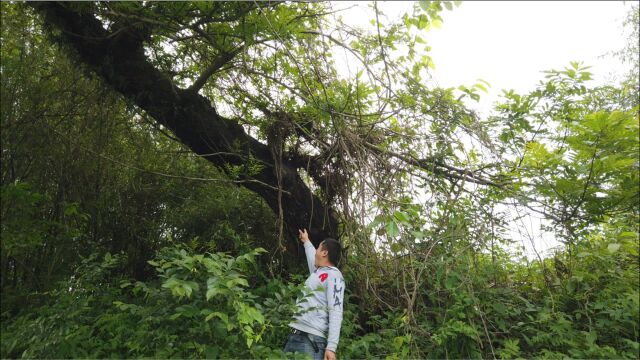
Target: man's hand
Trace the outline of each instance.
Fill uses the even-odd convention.
[[[324,355],[324,360],[336,360],[336,356],[335,352],[334,352],[330,350],[326,349]]]
[[[304,242],[310,241],[306,229],[300,230],[299,228],[299,238],[302,243],[306,243]]]

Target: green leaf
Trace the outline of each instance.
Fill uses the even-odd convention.
[[[488,90],[483,84],[476,83],[475,85],[474,83],[474,87],[475,87],[485,92],[485,93],[489,91]]]
[[[390,237],[396,237],[399,233],[399,229],[397,224],[393,221],[390,221],[392,222],[387,223],[386,227],[385,227],[387,235]]]
[[[212,359],[221,357],[219,355],[220,348],[216,346],[207,346],[205,349],[205,358]]]
[[[409,223],[409,219],[405,213],[401,211],[396,211],[395,213],[394,211],[394,216],[399,222],[404,223]]]
[[[505,315],[507,311],[507,309],[505,305],[500,302],[493,302],[491,306],[493,307],[494,311],[501,315]]]
[[[405,339],[404,336],[397,336],[399,337],[395,337],[393,343],[394,343],[394,347],[396,351],[399,351],[404,343]]]
[[[423,14],[421,14],[418,19],[418,23],[417,25],[419,30],[427,29],[428,31],[429,20],[427,16]]]
[[[215,317],[217,317],[226,325],[228,325],[229,321],[228,315],[220,312],[212,312],[212,313],[208,315],[205,319],[205,323]]]
[[[207,301],[214,297],[218,294],[220,293],[219,289],[215,287],[213,287],[208,289],[205,296]]]
[[[610,243],[607,247],[607,248],[610,253],[614,253],[618,251],[621,245],[618,243]]]
[[[410,29],[412,24],[412,20],[415,20],[411,18],[410,19],[406,13],[403,17],[403,21],[406,28],[409,29]]]

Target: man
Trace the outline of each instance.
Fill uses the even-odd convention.
[[[306,289],[305,298],[298,300],[297,305],[300,313],[289,326],[293,329],[284,348],[284,352],[301,352],[309,354],[315,360],[335,360],[342,319],[343,305],[343,300],[345,285],[343,277],[337,266],[339,262],[341,249],[339,242],[331,238],[327,238],[321,242],[317,249],[311,244],[306,229],[299,230],[299,237],[304,246],[308,267],[311,274],[305,282]]]

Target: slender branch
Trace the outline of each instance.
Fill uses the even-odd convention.
[[[589,186],[591,181],[593,177],[595,161],[598,151],[597,147],[599,142],[600,138],[598,138],[595,145],[596,149],[594,150],[593,155],[590,162],[590,167],[588,176],[585,182],[583,190],[579,199],[571,213],[566,219],[568,221],[575,217],[577,213],[580,206],[584,203]]]
[[[241,46],[236,49],[230,52],[224,52],[219,55],[213,62],[187,90],[193,92],[198,92],[206,83],[211,76],[226,64],[230,61],[240,52],[244,49],[244,46]]]
[[[384,64],[385,71],[387,78],[388,84],[387,91],[390,92],[391,86],[391,79],[385,53],[380,30],[379,13],[377,5],[377,1],[374,1],[374,7],[376,18],[377,36],[380,48],[381,58]],[[383,111],[384,108],[380,110]],[[386,107],[386,102],[385,105]]]
[[[367,71],[367,73],[371,75],[374,79],[380,83],[386,88],[387,84],[378,77],[376,76],[374,71],[370,68],[367,61],[363,58],[352,48],[348,46],[339,40],[335,38],[330,35],[317,31],[313,30],[300,31],[303,34],[315,35],[327,38],[332,42],[348,51],[364,66]]]
[[[429,159],[419,159],[412,156],[398,153],[388,150],[382,149],[375,145],[364,142],[364,145],[371,150],[387,154],[407,163],[428,171],[451,178],[468,181],[474,183],[482,185],[488,185],[500,188],[503,188],[504,184],[500,184],[488,179],[479,176],[472,171],[461,169],[442,163],[441,161]]]
[[[63,134],[55,128],[45,122],[44,124],[59,136],[72,143],[82,149],[106,160],[123,166],[130,169],[154,175],[170,178],[189,180],[211,182],[221,182],[238,184],[249,183],[256,183],[265,187],[291,195],[290,191],[283,190],[261,181],[252,178],[241,180],[235,180],[227,178],[211,178],[195,177],[180,175],[169,174],[147,169],[124,162],[88,148],[77,142],[67,135]],[[207,154],[198,156],[206,156],[215,155],[217,154]],[[232,153],[228,153],[237,157],[239,154]]]

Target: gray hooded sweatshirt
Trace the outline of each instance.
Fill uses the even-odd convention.
[[[315,267],[315,247],[308,241],[303,244],[310,274],[305,283],[305,297],[298,300],[297,304],[300,314],[289,326],[295,329],[328,339],[326,349],[336,352],[338,344],[343,313],[343,300],[345,285],[341,272],[335,267]]]

